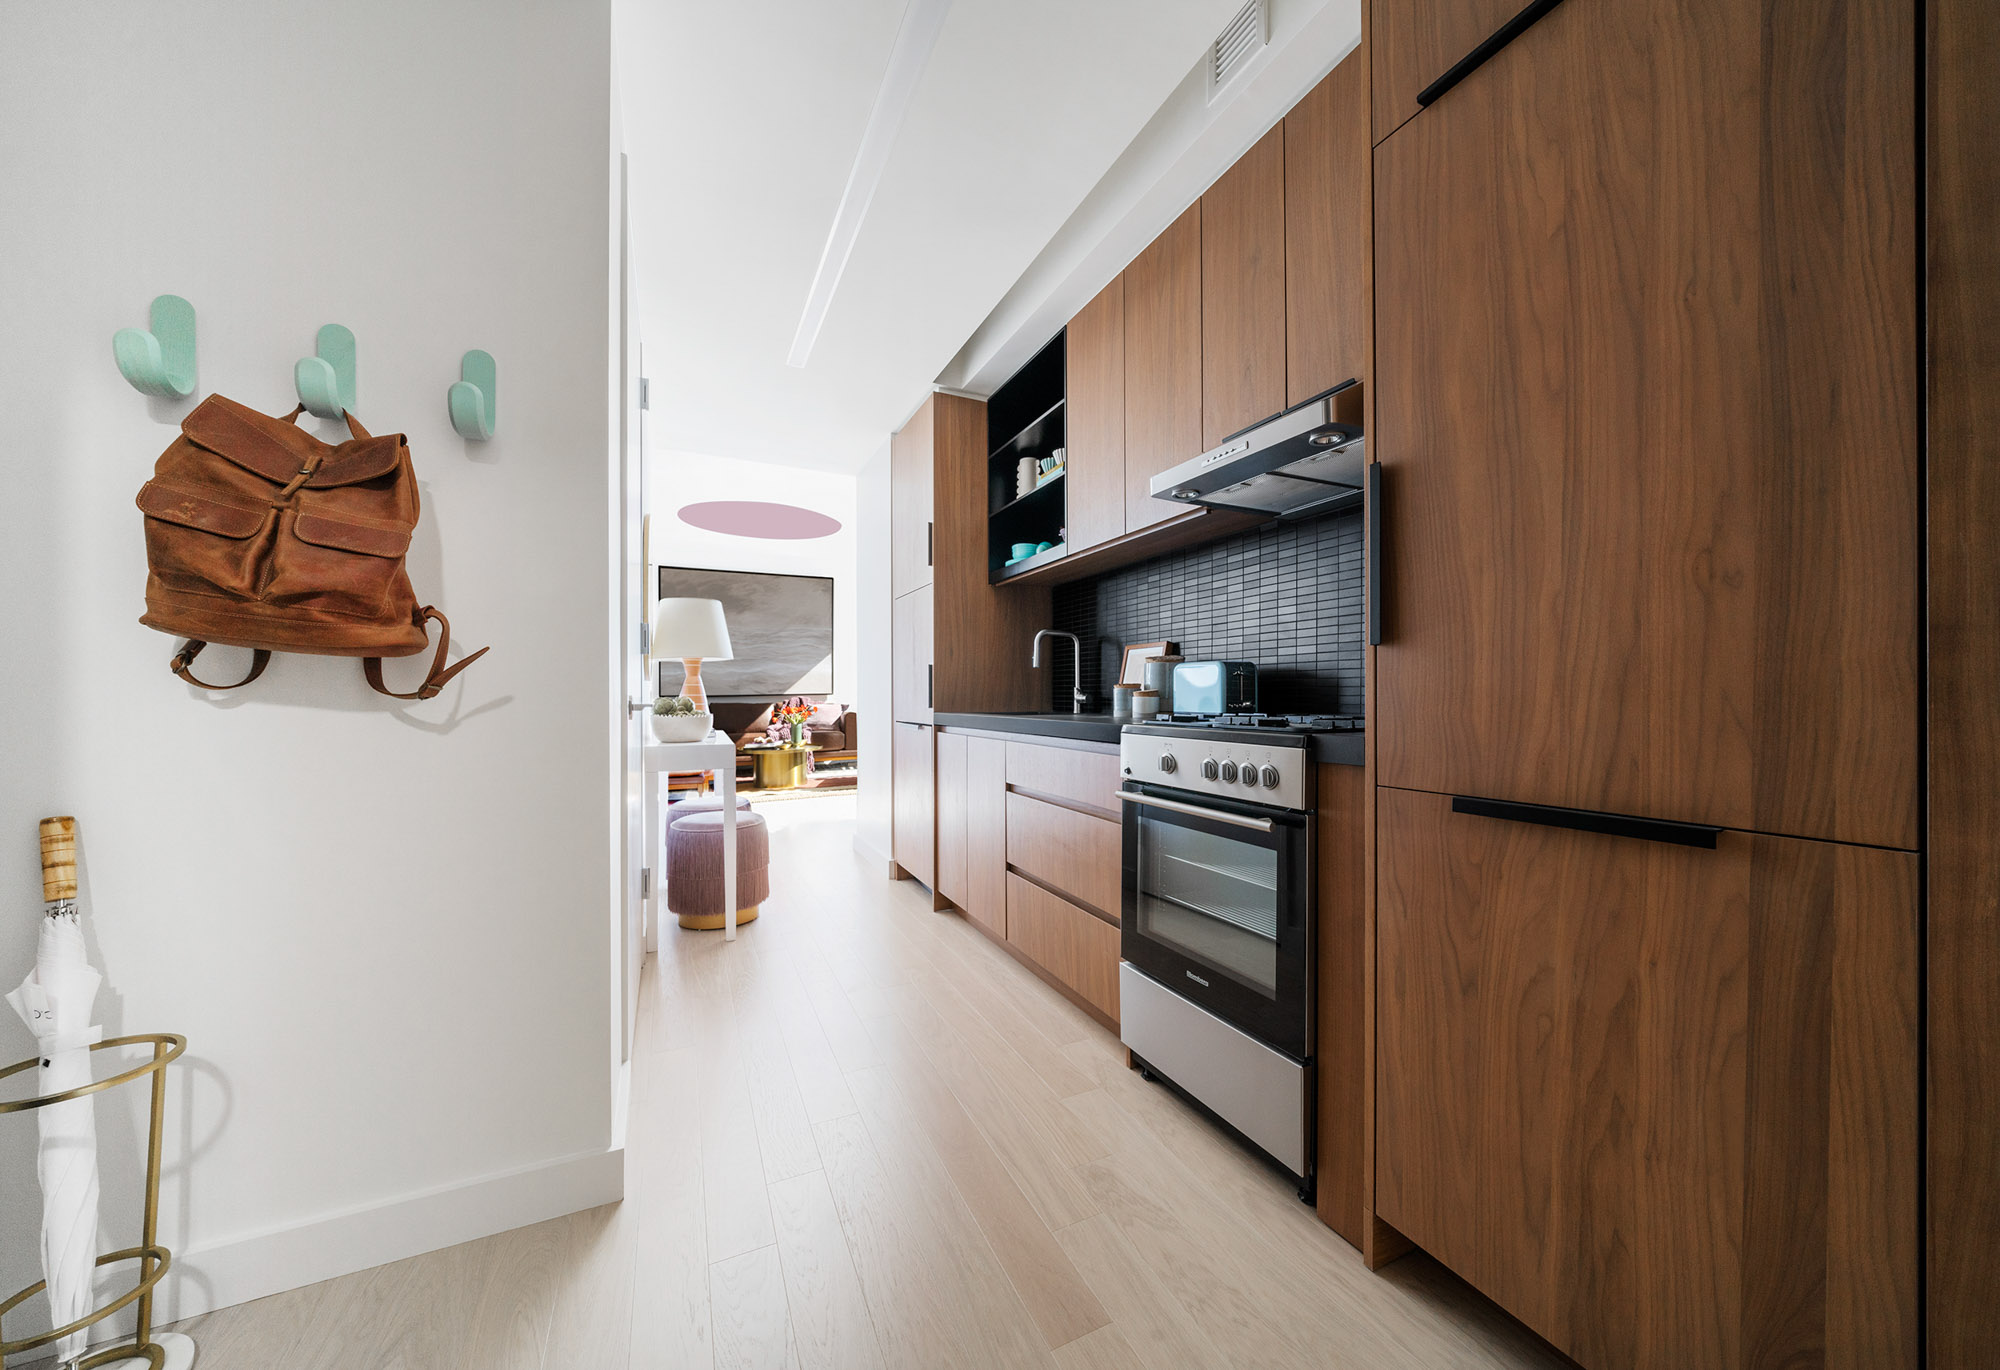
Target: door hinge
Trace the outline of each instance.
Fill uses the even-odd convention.
[[[641,898],[648,898],[651,894],[651,873],[650,868],[642,867],[641,876]]]
[[[650,409],[649,394],[649,378],[639,377],[638,398],[639,409],[646,410]]]

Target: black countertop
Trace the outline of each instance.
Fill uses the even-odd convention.
[[[937,713],[933,714],[936,726],[1118,745],[1125,721],[1104,713]],[[1365,732],[1316,733],[1311,736],[1311,752],[1316,762],[1359,766],[1365,764]]]

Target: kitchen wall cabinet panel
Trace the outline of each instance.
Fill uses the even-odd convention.
[[[1384,466],[1386,637],[1377,654],[1371,733],[1381,783],[1901,848],[1917,844],[1919,438],[1915,364],[1914,9],[1902,0],[1855,0],[1824,24],[1816,7],[1708,0],[1697,12],[1642,0],[1565,3],[1376,149],[1377,282],[1376,395],[1371,452]]]
[[[1110,920],[1118,919],[1122,903],[1122,849],[1120,825],[1116,823],[1010,791],[1006,798],[1007,855],[1010,866]]]
[[[1713,851],[1453,813],[1449,796],[1379,790],[1377,1213],[1586,1367],[1913,1366],[1917,1363],[1916,1212],[1918,866],[1914,853],[1724,832]]]
[[[1125,331],[1124,276],[1119,275],[1069,322],[1066,331],[1065,437],[1067,442],[1066,509],[1066,545],[1072,554],[1122,536],[1126,532],[1125,419]]]
[[[962,909],[969,903],[969,875],[970,799],[967,736],[942,729],[934,733],[936,837],[936,893]]]
[[[968,917],[996,937],[1004,939],[1008,936],[1006,774],[1007,744],[995,738],[966,736],[966,828],[967,889],[961,907]]]
[[[933,652],[934,638],[933,591],[925,587],[892,602],[892,701],[897,722],[928,723],[933,720]]]
[[[1201,200],[1201,301],[1202,449],[1213,448],[1235,433],[1286,408],[1286,248],[1285,123],[1280,121],[1209,188]]]
[[[1365,50],[1357,49],[1291,110],[1284,120],[1284,242],[1286,405],[1297,405],[1347,380],[1365,376],[1372,307],[1372,223],[1370,190],[1369,73]]]
[[[927,725],[896,722],[892,729],[892,839],[894,860],[906,873],[936,889],[936,815],[935,808],[934,729]]]
[[[892,436],[890,463],[891,499],[891,595],[899,598],[932,583],[934,552],[934,439],[932,423],[913,420]],[[919,411],[919,418],[927,417],[926,411]]]
[[[1007,783],[1016,788],[1094,810],[1113,820],[1119,819],[1121,802],[1117,797],[1122,781],[1118,752],[1018,742],[1005,743]]]
[[[1183,507],[1150,496],[1151,477],[1202,453],[1202,205],[1197,201],[1129,264],[1125,270],[1124,397],[1126,531],[1148,528],[1180,513]]]
[[[1361,1246],[1367,1177],[1366,1124],[1368,1118],[1366,1032],[1368,885],[1366,879],[1368,785],[1364,767],[1326,764],[1318,765],[1314,845],[1316,868],[1316,966],[1315,1055],[1317,1063],[1317,1212],[1323,1221],[1356,1247]]]
[[[1007,941],[1115,1024],[1119,1015],[1118,991],[1119,929],[1030,881],[1011,874],[1007,877],[1008,921]]]
[[[1374,139],[1384,139],[1421,109],[1416,97],[1525,8],[1525,0],[1371,0],[1369,37],[1373,63]]]

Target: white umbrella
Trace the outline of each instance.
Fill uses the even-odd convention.
[[[58,1093],[91,1082],[90,1045],[102,1037],[102,1028],[89,1023],[102,975],[89,964],[75,902],[74,818],[46,818],[40,826],[45,907],[34,970],[7,999],[37,1038],[39,1095]],[[38,1175],[44,1201],[40,1251],[54,1327],[67,1324],[91,1312],[97,1243],[99,1186],[93,1096],[36,1109],[39,1126]],[[56,1344],[59,1365],[83,1355],[88,1331],[80,1331]]]

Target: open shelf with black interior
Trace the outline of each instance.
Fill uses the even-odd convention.
[[[997,583],[1062,555],[1066,521],[1065,468],[1056,461],[1065,450],[1065,333],[1059,332],[995,392],[987,402],[988,446],[989,578]],[[1023,491],[1018,470],[1024,458],[1039,467],[1049,464]],[[1046,543],[1050,547],[1015,560],[1015,546],[1039,548]]]

